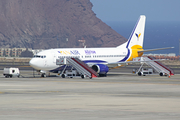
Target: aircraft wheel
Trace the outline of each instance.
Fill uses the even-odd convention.
[[[40,76],[42,77],[46,77],[46,74],[44,73]]]
[[[103,77],[103,74],[99,74],[99,77]]]
[[[106,77],[108,75],[106,74],[99,74],[99,77]]]

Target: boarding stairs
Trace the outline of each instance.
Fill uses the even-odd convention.
[[[153,68],[158,72],[160,76],[168,75],[170,78],[171,75],[175,75],[174,74],[173,70],[163,64],[157,60],[156,61],[153,57],[147,56],[149,57],[141,57],[141,60],[146,62],[143,63],[145,63]]]
[[[61,58],[56,60],[56,64],[59,65],[69,65],[76,69],[79,73],[79,75],[80,73],[82,78],[86,77],[93,78],[94,78],[98,76],[98,75],[95,71],[82,61],[78,58],[74,58],[68,57],[70,58]]]

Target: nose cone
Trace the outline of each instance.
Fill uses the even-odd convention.
[[[34,58],[33,58],[29,61],[29,65],[34,68],[38,70],[40,70],[40,65],[38,61]]]

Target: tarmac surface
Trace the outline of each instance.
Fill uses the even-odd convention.
[[[137,76],[137,75],[131,73],[132,69],[128,68],[123,68],[110,71],[107,77],[102,77],[90,79],[88,78],[84,79],[78,78],[65,78],[55,77],[55,73],[50,76],[52,77],[42,78],[36,73],[34,79],[33,72],[29,70],[20,70],[22,77],[18,78],[5,78],[2,75],[2,70],[0,70],[0,120],[31,120],[29,119],[38,120],[94,120],[98,119],[99,120],[150,120],[154,119],[159,120],[180,120],[180,75],[178,74],[174,75],[169,78],[164,76],[162,77],[158,75]]]

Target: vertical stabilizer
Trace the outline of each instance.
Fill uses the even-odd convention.
[[[126,47],[127,48],[131,49],[131,48],[136,46],[136,48],[142,48],[143,46],[144,35],[145,23],[146,17],[145,15],[141,15],[134,28],[127,42],[125,43]],[[122,45],[118,46],[119,47]]]
[[[139,46],[141,46],[142,49],[143,45],[144,35],[145,25],[146,17],[143,15],[141,15],[138,21],[137,22],[137,23],[132,32],[129,38],[127,43],[126,48],[131,48],[136,45]]]

